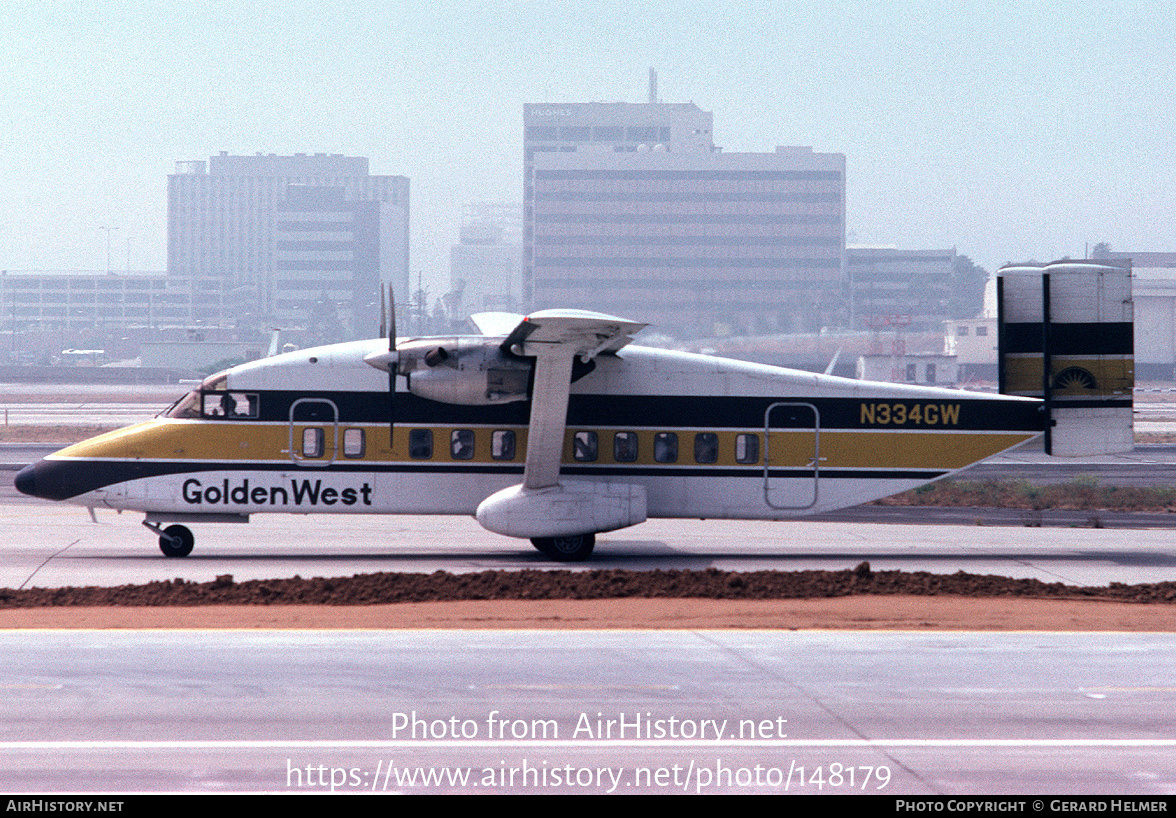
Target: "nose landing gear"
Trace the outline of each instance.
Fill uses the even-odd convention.
[[[159,535],[159,546],[162,553],[168,557],[184,557],[190,554],[194,546],[194,534],[185,526],[177,524],[162,528],[158,525],[144,520],[143,525]]]

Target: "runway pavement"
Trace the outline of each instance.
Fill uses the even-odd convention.
[[[586,570],[597,568],[765,570],[846,569],[868,560],[874,569],[995,574],[1080,585],[1132,584],[1176,579],[1176,537],[1169,529],[1109,529],[883,523],[652,520],[637,527],[601,535],[591,562],[574,565],[550,562],[525,541],[502,537],[483,530],[472,518],[435,516],[339,516],[255,515],[251,524],[196,525],[196,550],[185,559],[165,558],[158,550],[156,536],[140,525],[141,514],[98,511],[93,523],[84,509],[61,506],[0,506],[0,587],[111,586],[177,578],[205,582],[226,573],[238,580],[289,577],[343,576],[374,571],[449,572],[556,567]]]
[[[0,633],[0,790],[15,792],[763,792],[925,794],[1171,794],[1176,734],[1170,715],[1176,702],[1176,637],[1168,634],[680,632],[25,632]],[[661,521],[601,536],[592,568],[847,568],[867,559],[875,569],[992,573],[1085,585],[1176,580],[1176,540],[1160,515],[1141,528],[1070,528],[1088,520],[1017,512],[982,519],[975,512],[864,508],[835,517],[791,522]],[[138,514],[96,513],[17,496],[10,467],[0,473],[0,587],[121,584],[179,577],[189,579],[336,576],[377,570],[452,571],[552,566],[526,543],[492,535],[465,517],[256,516],[249,525],[198,525],[196,552],[182,560],[163,558]],[[1106,461],[1061,462],[1024,450],[983,464],[967,476],[1002,475],[1044,481],[1091,473],[1102,481],[1169,481],[1176,470],[1176,449],[1156,447]],[[3,446],[0,462],[28,462],[47,449]]]
[[[940,794],[1170,794],[1174,789],[1176,639],[1172,635],[721,632],[434,632],[309,633],[28,632],[0,634],[0,789],[6,792],[391,792]]]
[[[0,634],[0,789],[13,793],[222,792],[740,792],[923,794],[1165,794],[1174,792],[1176,637],[1168,634],[683,632],[78,632],[26,631]],[[182,560],[164,558],[137,514],[99,511],[92,522],[84,509],[42,502],[0,505],[0,587],[118,584],[151,580],[335,576],[379,570],[431,572],[554,567],[526,543],[489,534],[469,518],[257,515],[249,525],[199,525],[197,551]],[[1176,546],[1169,530],[976,525],[960,519],[954,525],[828,521],[765,522],[658,520],[600,537],[596,560],[580,568],[847,568],[867,559],[875,569],[992,573],[1085,585],[1176,579]],[[725,721],[721,741],[702,733]]]

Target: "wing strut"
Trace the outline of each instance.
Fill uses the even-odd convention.
[[[523,486],[528,489],[546,488],[558,484],[566,425],[572,366],[576,351],[562,345],[528,344],[527,351],[535,356],[534,384],[529,426]]]

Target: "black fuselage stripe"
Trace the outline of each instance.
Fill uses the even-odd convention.
[[[38,495],[50,499],[63,500],[130,480],[187,474],[258,472],[286,472],[311,478],[325,474],[484,475],[522,475],[522,464],[451,464],[419,463],[368,464],[336,463],[314,468],[300,467],[293,463],[247,463],[216,461],[167,461],[161,462],[78,460],[44,460],[35,465]],[[617,466],[564,466],[560,473],[568,476],[651,477],[686,477],[764,479],[763,465],[754,465],[740,468],[652,465]],[[768,477],[776,478],[903,480],[929,481],[949,473],[942,469],[905,470],[885,469],[822,469],[817,476],[812,468],[771,468]]]
[[[1044,419],[1038,403],[988,399],[882,397],[878,398],[800,398],[721,396],[612,395],[572,394],[569,399],[567,428],[635,428],[634,419],[649,419],[647,426],[667,429],[732,429],[763,432],[768,408],[778,403],[807,404],[817,407],[821,430],[899,429],[913,431],[981,431],[1041,433]],[[259,412],[257,419],[207,419],[219,423],[288,423],[293,402],[314,399],[333,402],[341,425],[391,422],[386,392],[322,392],[241,390],[258,396]],[[530,400],[496,405],[460,405],[431,401],[409,393],[396,394],[396,427],[427,426],[484,426],[525,427],[530,423]],[[888,406],[886,417],[935,418],[933,423],[927,421],[881,424],[869,421],[881,406]],[[773,411],[773,428],[812,428],[812,410],[795,426],[787,426],[787,411]],[[301,425],[313,425],[316,421],[297,421]]]

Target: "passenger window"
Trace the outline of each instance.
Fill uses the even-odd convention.
[[[492,436],[492,458],[498,460],[513,460],[515,456],[516,441],[515,432],[511,430],[495,430]]]
[[[573,444],[573,455],[575,460],[585,462],[593,462],[597,460],[598,454],[598,440],[597,433],[592,431],[579,431],[574,433]]]
[[[431,459],[433,452],[433,444],[432,431],[428,429],[411,429],[409,437],[409,449],[410,457],[417,459]]]
[[[451,455],[453,459],[464,460],[472,459],[474,455],[474,434],[473,430],[464,429],[454,430],[451,434]]]
[[[678,461],[678,436],[674,433],[657,433],[654,438],[654,458],[656,462],[663,463],[673,463]]]
[[[324,441],[325,437],[323,428],[313,427],[308,427],[303,430],[302,437],[302,456],[308,458],[318,458],[323,456],[324,452]]]
[[[636,433],[630,432],[618,432],[614,438],[614,460],[618,462],[632,462],[636,461],[638,454],[638,438]]]
[[[359,458],[364,456],[365,452],[365,430],[357,428],[349,428],[344,430],[343,437],[343,453],[345,457],[352,458]]]
[[[735,449],[735,458],[738,463],[743,464],[754,464],[759,462],[759,440],[758,435],[750,434],[740,434],[736,436]]]
[[[694,448],[694,458],[696,463],[714,463],[717,461],[718,449],[718,439],[716,434],[712,433],[700,433],[695,435]]]

